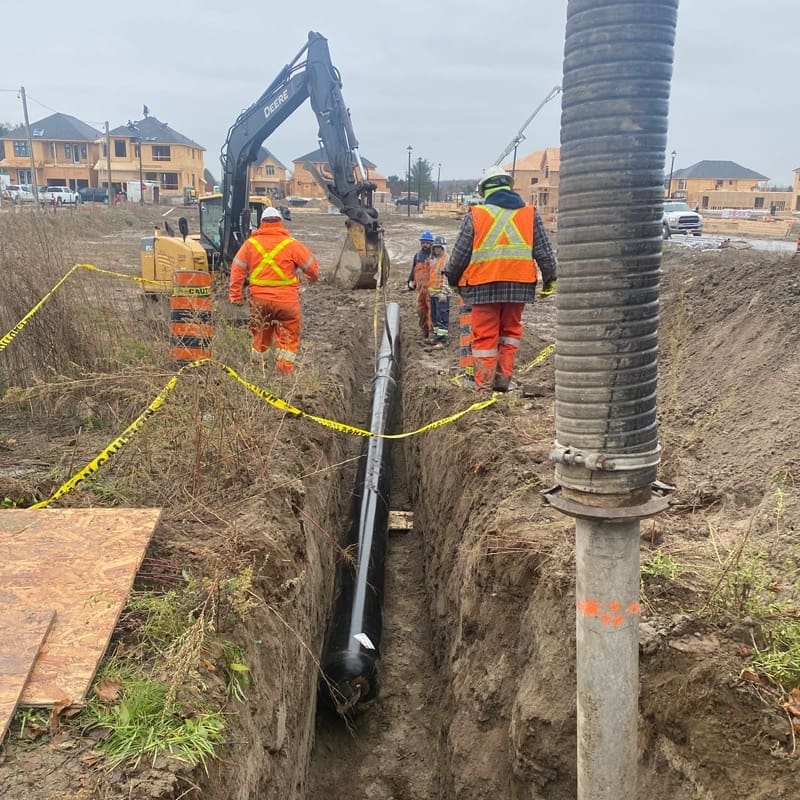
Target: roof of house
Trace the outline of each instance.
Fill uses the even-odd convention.
[[[206,150],[202,146],[171,128],[167,123],[163,122],[152,116],[147,116],[140,120],[131,122],[115,128],[109,132],[110,136],[136,137],[148,142],[168,144],[179,144]]]
[[[305,162],[329,164],[329,161],[322,148],[319,148],[315,150],[297,158],[293,159],[293,163]],[[361,159],[365,167],[372,168],[377,166],[363,155]]]
[[[259,149],[256,159],[254,163],[261,164],[271,158],[280,168],[287,169],[278,158],[266,148],[262,146]]]
[[[78,119],[70,115],[57,112],[30,124],[32,138],[45,140],[94,141],[101,135],[99,131]],[[27,138],[26,127],[21,125],[2,138],[11,139],[20,139]]]
[[[680,179],[703,178],[707,179],[724,180],[751,179],[756,180],[768,180],[768,177],[740,165],[732,161],[725,161],[703,160],[687,168],[673,171],[673,180]]]

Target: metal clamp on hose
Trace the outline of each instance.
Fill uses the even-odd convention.
[[[597,452],[588,453],[571,447],[562,445],[556,440],[549,454],[549,460],[566,465],[581,466],[590,470],[619,471],[627,471],[644,469],[658,465],[660,460],[660,443],[652,450],[644,453],[630,454],[608,454]]]

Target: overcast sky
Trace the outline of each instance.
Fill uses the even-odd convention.
[[[381,173],[405,175],[409,144],[414,155],[441,165],[441,179],[475,177],[498,157],[539,102],[561,81],[567,0],[412,0],[359,3],[324,0],[211,2],[207,0],[139,0],[129,3],[89,0],[32,7],[16,0],[0,0],[4,31],[0,77],[0,120],[16,124],[23,120],[17,88],[26,87],[31,123],[59,110],[101,129],[106,119],[112,127],[140,118],[145,103],[151,114],[207,148],[206,165],[219,179],[219,151],[238,112],[254,102],[315,29],[328,38],[333,62],[338,68],[362,154],[376,163]],[[789,185],[800,163],[799,102],[795,78],[800,27],[800,0],[682,0],[679,11],[667,151],[676,150],[675,170],[703,160],[730,160],[767,176],[774,184]],[[284,164],[317,147],[317,125],[307,102],[265,143]],[[517,157],[560,142],[560,96],[546,105],[529,127]]]

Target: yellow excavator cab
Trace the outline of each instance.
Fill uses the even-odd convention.
[[[141,276],[145,281],[142,288],[146,294],[154,297],[171,292],[173,273],[177,270],[188,269],[207,272],[209,268],[206,252],[197,240],[189,237],[162,235],[157,228],[153,235],[142,238],[140,248]]]

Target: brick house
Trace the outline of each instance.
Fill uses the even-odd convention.
[[[321,147],[293,160],[293,176],[291,180],[291,196],[325,199],[325,192],[319,185],[310,171],[306,169],[305,164],[310,162],[323,174],[329,173],[330,169],[327,157]],[[368,179],[377,184],[376,192],[388,192],[387,178],[378,172],[375,164],[362,156],[362,162],[368,174]]]
[[[22,125],[0,139],[0,170],[6,171],[12,184],[24,184],[66,186],[74,190],[84,187],[97,185],[94,167],[97,156],[96,140],[100,135],[99,131],[76,118],[62,113],[55,113],[30,124],[34,170],[31,169],[31,154],[26,128]]]
[[[268,150],[262,146],[259,150],[256,160],[249,166],[249,179],[250,195],[264,195],[279,199],[285,197],[289,192],[289,186],[288,169]]]
[[[205,170],[204,161],[205,148],[154,117],[147,115],[143,119],[115,128],[109,132],[111,159],[112,184],[126,190],[128,181],[139,181],[141,177],[146,187],[145,199],[156,203],[166,199],[174,202],[182,200],[189,194],[196,196],[206,191],[204,179]],[[96,140],[99,151],[94,167],[99,177],[99,185],[107,185],[107,145],[105,135]]]

